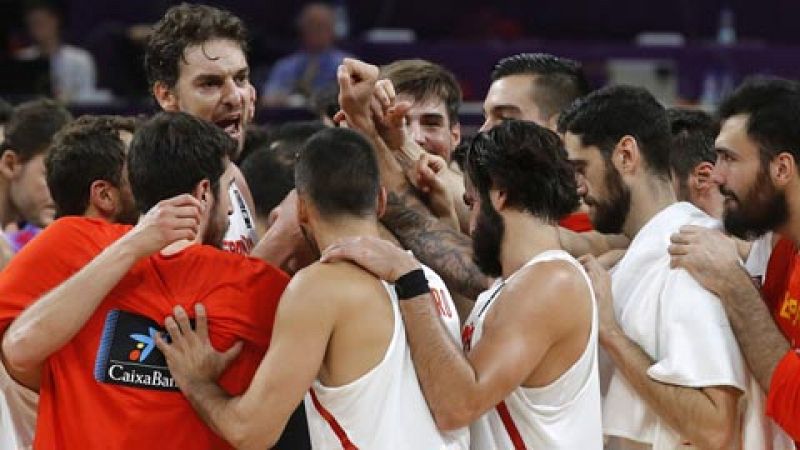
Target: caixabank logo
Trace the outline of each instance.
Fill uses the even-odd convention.
[[[144,316],[120,310],[112,310],[107,314],[100,346],[97,353],[94,375],[96,380],[103,383],[114,384],[146,389],[179,391],[168,369],[164,356],[157,348],[155,343],[156,335],[160,329],[156,322]]]

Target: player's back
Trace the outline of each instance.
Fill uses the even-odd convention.
[[[305,400],[312,445],[316,448],[370,448],[393,449],[424,448],[428,449],[465,448],[469,444],[466,432],[446,435],[438,431],[421,391],[406,340],[403,323],[394,289],[357,267],[346,263],[312,265],[304,275],[331,286],[330,302],[334,302],[335,321],[318,379],[314,382]],[[448,294],[446,309],[456,311]]]
[[[163,319],[181,304],[192,316],[194,303],[202,302],[207,309],[211,341],[217,349],[226,349],[239,340],[244,342],[243,352],[220,379],[221,386],[231,394],[240,394],[247,387],[268,346],[278,300],[289,279],[285,274],[257,260],[227,253],[208,246],[193,245],[172,256],[157,255],[139,262],[109,294],[84,327],[67,345],[49,359],[43,378],[35,449],[75,448],[89,449],[178,448],[208,449],[228,448],[196,415],[171,378],[162,354],[155,348],[153,339],[156,332],[163,329]]]

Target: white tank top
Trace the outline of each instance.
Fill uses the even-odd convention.
[[[247,255],[253,248],[258,238],[253,217],[240,191],[235,182],[230,185],[228,192],[233,212],[229,217],[229,226],[224,237],[222,246],[223,250],[235,253]]]
[[[314,449],[408,450],[469,449],[469,433],[467,428],[449,432],[442,432],[438,430],[420,388],[405,335],[405,331],[394,288],[384,283],[391,302],[394,316],[394,325],[392,337],[382,361],[368,372],[349,384],[335,387],[328,387],[315,380],[305,399],[305,405],[311,442]],[[437,309],[454,341],[458,341],[459,320],[452,300],[441,278],[428,268],[423,266],[437,304]]]
[[[592,304],[592,318],[590,335],[584,352],[575,363],[556,380],[548,386],[535,388],[517,387],[507,398],[470,425],[471,448],[475,450],[497,450],[516,449],[581,450],[602,449],[601,402],[598,373],[597,352],[597,312],[591,282],[580,264],[563,250],[553,250],[540,253],[509,278],[510,280],[523,269],[541,262],[559,260],[567,261],[580,270],[591,292]],[[470,316],[465,325],[462,337],[466,353],[475,347],[481,337],[486,315],[495,302],[506,282],[499,279],[491,288],[480,295]]]
[[[0,361],[0,449],[7,450],[27,450],[32,448],[36,422],[38,401],[39,397],[37,393],[18,383],[8,374],[3,363]]]

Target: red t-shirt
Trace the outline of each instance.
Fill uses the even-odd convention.
[[[588,214],[583,212],[577,212],[564,217],[564,218],[559,221],[560,226],[575,232],[585,232],[594,230]]]
[[[769,261],[762,293],[780,329],[790,342],[792,350],[786,354],[774,371],[767,399],[767,413],[796,441],[800,442],[800,357],[796,351],[800,346],[800,255],[795,244],[789,239],[781,238],[774,248]]]
[[[233,395],[241,394],[249,384],[268,347],[278,300],[289,280],[285,274],[258,260],[224,252],[208,246],[194,245],[168,257],[157,255],[140,261],[107,296],[78,334],[67,344],[48,359],[43,373],[35,445],[36,449],[73,449],[185,448],[198,449],[230,448],[202,422],[172,381],[161,354],[151,343],[156,330],[163,330],[163,321],[176,305],[182,305],[193,317],[193,304],[201,301],[207,308],[211,341],[216,349],[225,350],[239,340],[244,342],[243,352],[219,380],[224,390]],[[11,262],[15,269],[0,278],[0,323],[13,317],[45,291],[18,288],[31,283],[54,286],[78,270],[101,250],[124,232],[127,228],[85,218],[70,218],[56,221],[24,249],[29,256]]]

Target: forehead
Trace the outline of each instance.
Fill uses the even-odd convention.
[[[747,127],[749,116],[745,114],[740,114],[731,117],[723,121],[719,134],[715,142],[715,147],[735,153],[741,156],[758,156],[758,147],[756,143],[747,136]]]
[[[581,138],[577,135],[570,132],[566,132],[563,137],[564,142],[564,146],[567,151],[570,160],[579,159],[584,159],[588,156],[588,152],[589,148],[583,145]]]
[[[231,75],[248,67],[246,58],[239,44],[234,41],[225,39],[212,39],[201,44],[189,46],[185,49],[183,58],[180,62],[180,77],[193,78],[200,75]]]
[[[489,110],[498,106],[514,106],[522,110],[529,109],[534,106],[532,98],[532,94],[534,75],[511,75],[497,80],[492,83],[487,94],[484,104],[485,109]]]
[[[446,116],[446,106],[443,100],[437,96],[430,96],[419,101],[412,95],[405,93],[397,93],[397,101],[406,101],[412,104],[408,114],[411,116],[417,116],[431,114]]]

